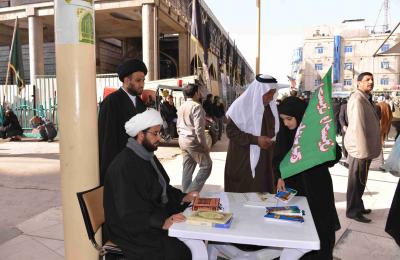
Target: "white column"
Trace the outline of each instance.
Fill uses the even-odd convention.
[[[99,260],[98,253],[88,239],[82,215],[77,198],[76,193],[90,189],[99,185],[98,143],[96,89],[96,72],[94,22],[94,5],[88,1],[76,1],[68,2],[64,0],[55,0],[55,16],[56,62],[60,135],[60,158],[64,237],[65,260]]]
[[[36,85],[36,75],[43,75],[44,73],[43,35],[43,24],[40,17],[33,15],[28,17],[29,39],[29,55],[30,77],[30,81],[31,85],[35,85],[35,91],[36,95],[35,98],[38,102],[39,93],[39,89]]]
[[[155,5],[151,4],[143,4],[142,9],[142,45],[143,61],[146,65],[148,69],[147,80],[154,80],[159,79],[159,46],[158,23],[158,9]]]

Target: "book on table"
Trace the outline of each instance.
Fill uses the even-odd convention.
[[[225,212],[209,211],[205,211],[201,210],[199,211],[193,211],[187,218],[186,222],[189,224],[207,226],[214,227],[229,228],[232,221],[232,218],[233,214],[231,213]]]
[[[287,203],[297,194],[297,190],[290,188],[286,187],[286,191],[278,191],[275,196],[275,198],[285,203]]]
[[[271,220],[279,222],[296,222],[303,223],[304,221],[304,220],[303,216],[287,215],[283,215],[272,213],[268,213],[264,216],[266,220]]]
[[[266,207],[266,215],[263,216],[268,220],[283,221],[299,222],[302,223],[304,222],[303,214],[304,216],[304,211],[302,210],[297,206],[293,205],[294,206],[286,206],[270,207]]]
[[[218,198],[212,198],[196,197],[194,200],[192,207],[192,211],[203,210],[215,211],[219,210],[220,206],[220,199]]]
[[[292,206],[282,206],[270,207],[266,207],[266,213],[269,214],[287,215],[290,216],[302,216],[303,214],[303,213],[298,206],[294,205]]]

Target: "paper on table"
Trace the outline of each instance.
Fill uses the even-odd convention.
[[[274,197],[274,195],[267,193],[242,193],[243,198],[244,196],[244,201],[243,205],[246,206],[260,207],[275,206],[276,204],[276,200]]]

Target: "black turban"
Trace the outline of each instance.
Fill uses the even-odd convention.
[[[131,59],[122,63],[117,69],[118,76],[121,82],[123,82],[124,78],[135,72],[139,71],[144,73],[146,76],[147,72],[147,68],[145,64],[140,60],[135,59]]]

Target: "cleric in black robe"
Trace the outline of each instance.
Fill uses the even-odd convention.
[[[131,59],[121,64],[118,68],[118,75],[123,85],[120,89],[107,96],[100,105],[98,124],[99,138],[99,152],[100,174],[100,183],[103,184],[104,180],[104,176],[108,167],[114,158],[126,145],[128,138],[123,125],[132,117],[138,113],[143,112],[146,108],[140,97],[143,91],[145,76],[147,73],[147,69],[144,63],[139,60]]]
[[[193,192],[186,194],[168,184],[169,178],[163,167],[154,154],[160,140],[159,134],[162,122],[159,112],[153,109],[149,109],[142,113],[137,115],[127,122],[125,126],[127,134],[136,138],[130,137],[125,147],[115,158],[108,169],[105,177],[104,188],[105,227],[108,234],[108,238],[122,249],[126,259],[149,259],[153,260],[162,259],[191,259],[191,252],[185,244],[176,238],[168,236],[168,229],[173,223],[185,221],[185,216],[181,213],[199,192]]]
[[[280,163],[291,148],[293,144],[296,132],[304,114],[307,106],[304,101],[296,97],[287,97],[281,103],[278,108],[281,126],[277,136],[277,142],[275,148],[273,163],[274,167],[274,172],[278,181],[277,190],[282,190],[285,185],[298,191],[297,195],[306,197],[311,211],[320,241],[320,250],[307,253],[300,259],[314,259],[318,260],[333,259],[333,250],[335,242],[335,231],[340,230],[340,224],[335,205],[333,186],[329,168],[333,166],[341,159],[341,151],[340,146],[336,144],[336,159],[313,167],[293,176],[288,178],[283,181],[279,168]]]

